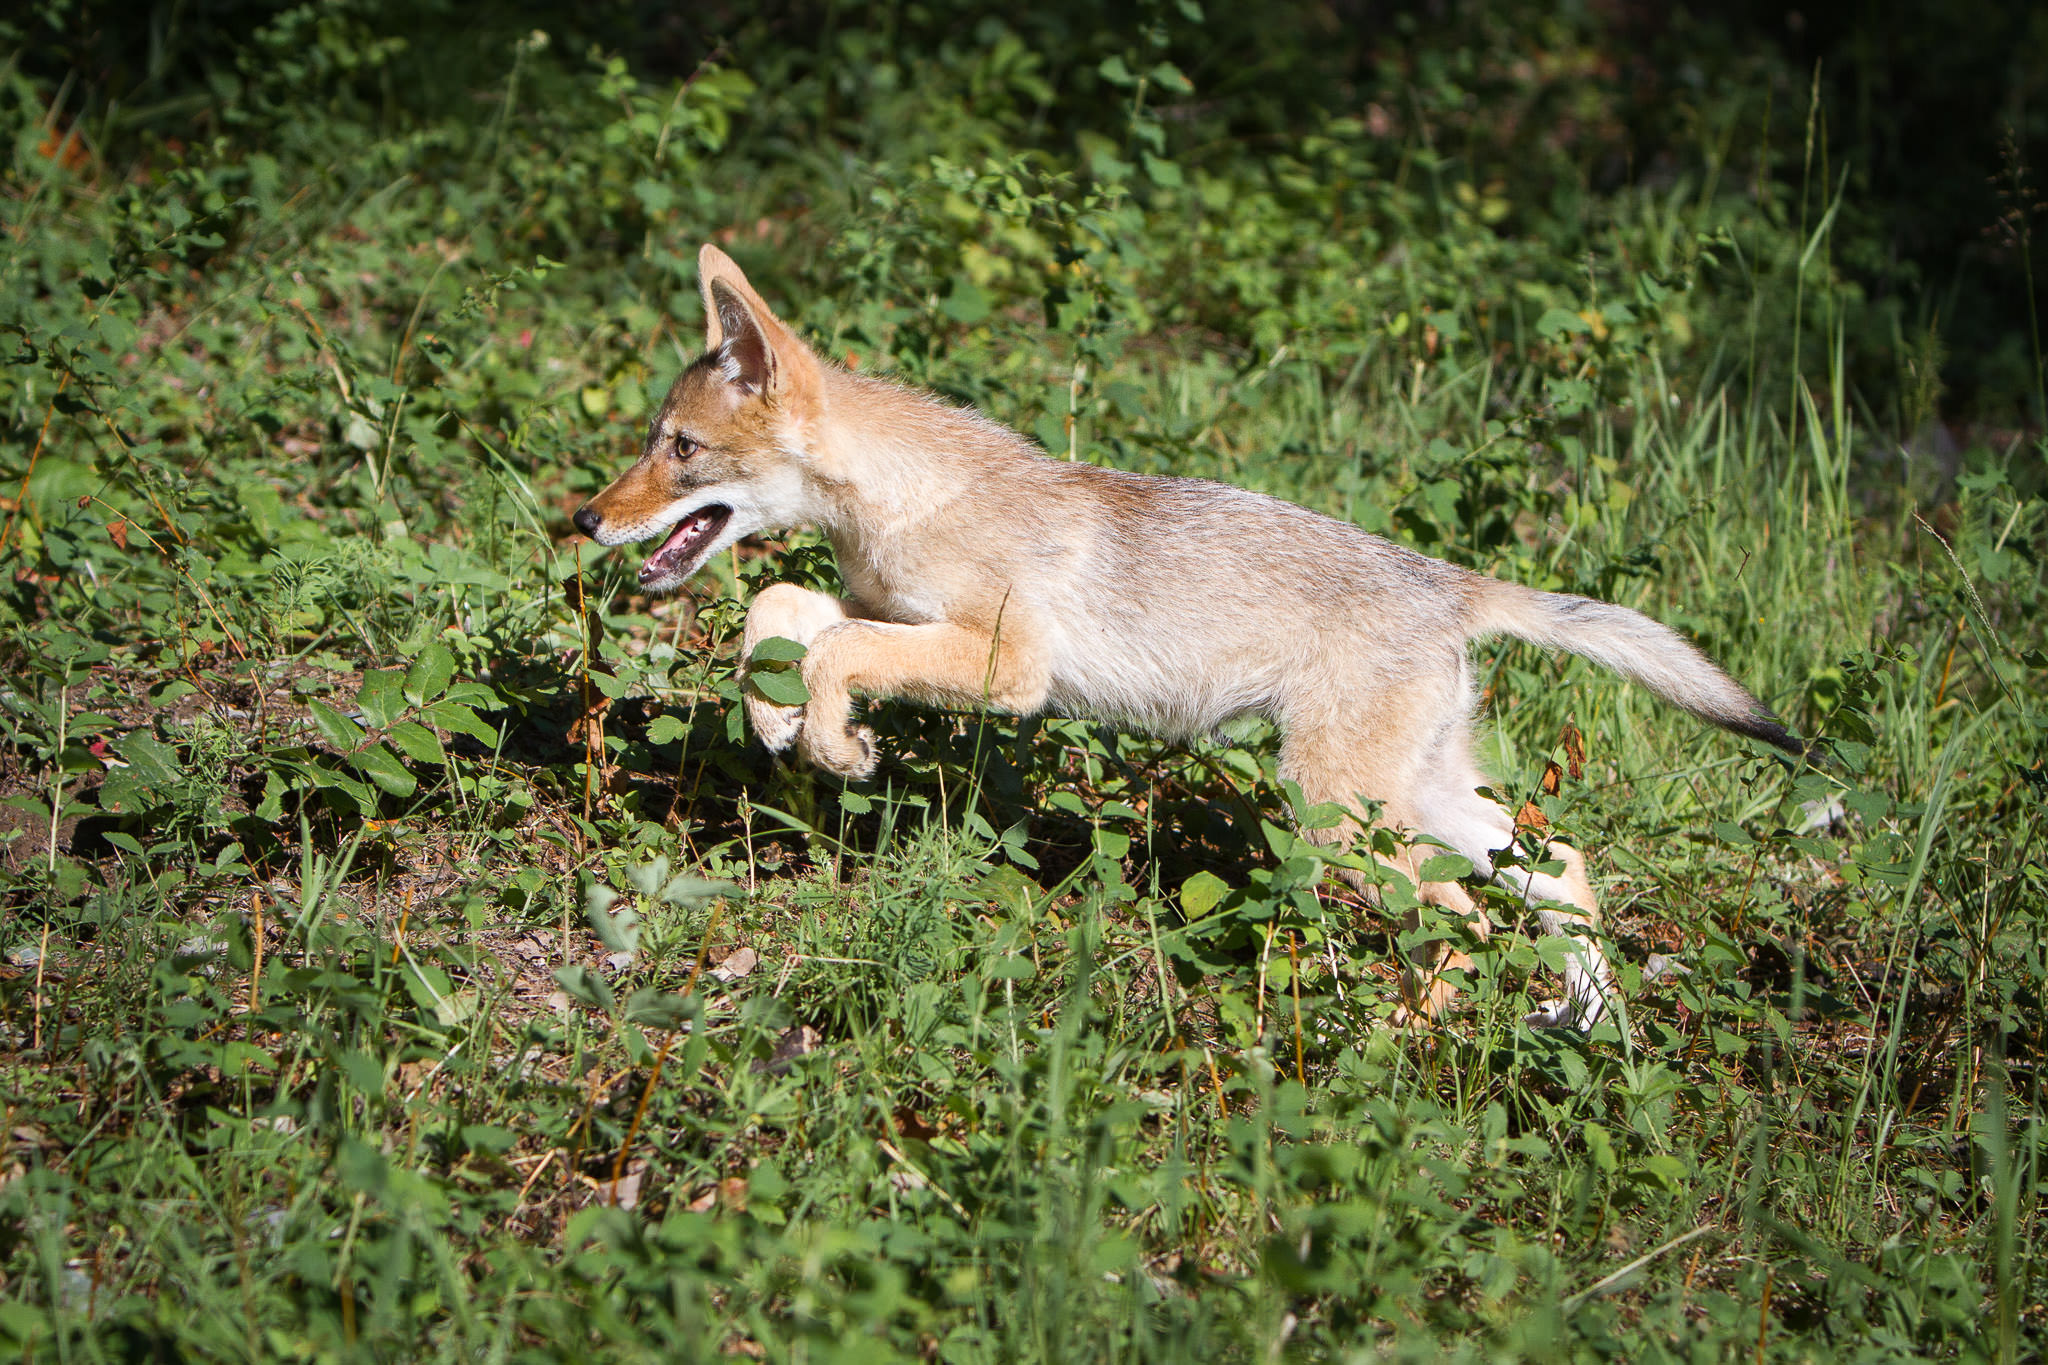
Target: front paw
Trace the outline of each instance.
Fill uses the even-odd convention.
[[[872,775],[878,763],[878,748],[874,732],[863,725],[840,728],[835,736],[820,728],[805,728],[799,737],[799,750],[809,762],[850,782],[862,781]]]
[[[771,753],[781,754],[795,744],[803,728],[806,708],[772,702],[760,697],[749,687],[743,694],[744,706],[749,724],[760,741]]]

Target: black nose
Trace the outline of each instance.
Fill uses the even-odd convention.
[[[571,520],[580,532],[595,539],[603,519],[588,504],[576,510]]]

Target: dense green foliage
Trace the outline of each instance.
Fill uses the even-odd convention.
[[[348,0],[307,6],[46,4],[2,24],[0,322],[0,1355],[37,1359],[1220,1359],[2020,1360],[2048,1336],[2039,1216],[2044,1008],[2042,390],[2025,166],[2044,104],[2003,17],[1928,55],[1960,110],[1928,171],[1990,187],[1984,223],[1903,208],[1905,125],[1870,104],[1891,39],[1817,11],[1807,53],[1676,12],[1650,24],[1627,7],[1124,6],[522,9]],[[646,414],[702,337],[694,249],[717,240],[826,354],[978,405],[1063,456],[1268,489],[1488,573],[1632,604],[1692,633],[1826,753],[1811,767],[1754,751],[1582,666],[1503,646],[1481,656],[1498,790],[1591,853],[1628,995],[1625,1026],[1560,1037],[1518,1023],[1556,958],[1519,933],[1478,945],[1468,1005],[1430,1036],[1391,1034],[1393,931],[1342,891],[1290,826],[1262,725],[1185,750],[1092,725],[873,709],[889,757],[876,781],[845,789],[771,762],[742,731],[732,641],[760,583],[835,580],[814,534],[744,548],[670,602],[635,595],[632,558],[570,537],[566,514],[636,452]]]

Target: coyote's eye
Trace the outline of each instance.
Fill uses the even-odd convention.
[[[678,459],[687,460],[699,452],[702,448],[701,443],[686,435],[679,434],[675,437],[674,454]]]

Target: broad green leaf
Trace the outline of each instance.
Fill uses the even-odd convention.
[[[455,661],[452,652],[443,644],[437,641],[427,645],[413,661],[406,674],[403,691],[406,700],[416,706],[421,706],[440,695],[446,688],[454,673]]]
[[[635,891],[643,895],[653,896],[668,878],[670,865],[667,857],[659,855],[647,862],[629,865],[625,870],[626,879]]]
[[[403,797],[413,794],[417,788],[417,779],[382,742],[377,742],[348,755],[348,760],[378,786],[394,795]]]
[[[370,787],[336,770],[318,763],[310,763],[300,769],[305,781],[316,789],[325,789],[339,791],[347,796],[364,816],[374,815],[378,808],[378,799]]]
[[[375,670],[365,674],[357,695],[357,701],[369,723],[379,729],[387,729],[404,709],[401,675],[395,670]]]
[[[415,722],[408,721],[392,726],[387,737],[408,757],[417,762],[446,765],[447,756],[439,738],[429,729]]]
[[[451,700],[443,700],[429,704],[422,712],[422,718],[430,724],[455,733],[465,734],[485,744],[495,746],[498,740],[497,730],[478,716],[467,704]]]
[[[682,874],[670,880],[660,891],[659,898],[666,903],[685,906],[693,906],[719,896],[738,896],[739,888],[730,882],[703,879],[690,874]]]
[[[1453,882],[1472,875],[1474,869],[1469,859],[1455,853],[1438,853],[1427,858],[1420,868],[1420,879],[1424,882]]]
[[[681,718],[671,714],[664,713],[655,717],[648,726],[647,735],[648,742],[655,744],[663,744],[686,738],[688,734],[688,728]]]
[[[1214,874],[1204,871],[1193,874],[1182,883],[1181,902],[1183,914],[1191,919],[1205,915],[1226,897],[1230,890],[1228,884]]]
[[[610,952],[637,953],[640,941],[640,920],[637,912],[628,906],[615,912],[598,906],[595,897],[586,897],[586,915],[600,941]]]
[[[308,707],[322,735],[332,747],[345,753],[352,751],[364,739],[364,732],[358,725],[326,702],[315,699],[308,702]]]
[[[747,684],[765,699],[778,704],[796,706],[809,702],[810,695],[800,676],[793,672],[754,672],[749,675]]]
[[[1172,93],[1179,94],[1192,93],[1194,87],[1186,75],[1170,61],[1161,61],[1151,69],[1150,77],[1154,84]]]
[[[759,668],[771,663],[793,663],[806,657],[807,647],[796,640],[785,637],[771,636],[759,641],[751,652],[749,663],[751,668]]]
[[[434,964],[408,962],[401,978],[408,994],[419,1007],[431,1009],[453,992],[453,983],[444,970]]]
[[[623,1014],[626,1021],[643,1027],[677,1029],[701,1018],[703,997],[695,994],[685,995],[661,992],[651,987],[643,987],[629,995]]]
[[[447,686],[445,699],[488,710],[502,709],[504,702],[494,689],[485,684],[471,681],[460,681]]]
[[[158,788],[174,784],[182,777],[182,768],[175,750],[161,742],[150,731],[138,730],[116,739],[111,746],[115,752],[130,763],[134,771],[133,775],[148,787]]]
[[[940,310],[951,319],[964,325],[973,325],[985,319],[991,313],[991,303],[985,291],[964,277],[955,281],[951,290],[939,303]]]

